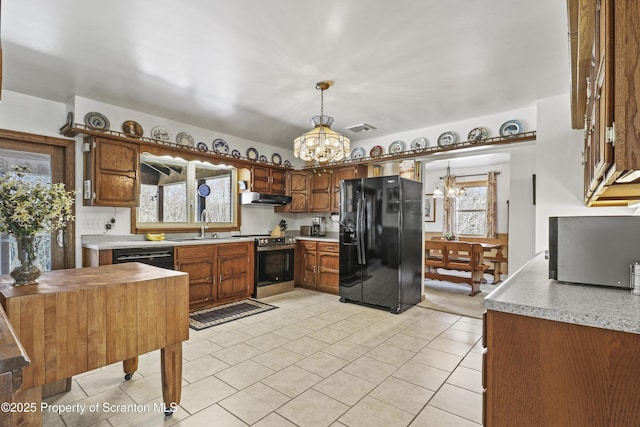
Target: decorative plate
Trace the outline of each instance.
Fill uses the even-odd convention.
[[[151,138],[158,141],[165,142],[170,142],[172,138],[171,133],[165,127],[161,126],[156,126],[151,129]]]
[[[423,149],[428,147],[428,140],[424,137],[418,137],[412,141],[410,146],[411,150],[418,150]]]
[[[395,141],[390,144],[388,150],[389,154],[398,154],[404,151],[406,147],[404,141],[398,140],[399,141]]]
[[[235,149],[234,148],[231,152],[232,157],[235,158],[240,158],[241,156],[241,154],[239,150]]]
[[[377,157],[383,154],[384,154],[384,149],[383,147],[379,145],[376,145],[371,148],[370,153],[369,152],[370,157]]]
[[[247,151],[247,158],[254,161],[258,159],[259,155],[257,150],[254,148],[249,148]]]
[[[509,120],[501,125],[499,132],[501,137],[511,137],[523,131],[522,124],[517,120]]]
[[[92,130],[109,130],[110,126],[109,120],[102,114],[98,112],[90,112],[85,115],[84,120],[85,124]]]
[[[199,185],[197,190],[198,194],[202,197],[206,197],[210,195],[211,190],[208,184],[202,184],[200,185]]]
[[[351,153],[351,159],[356,160],[357,160],[361,159],[365,157],[366,153],[363,147],[356,147],[358,148],[354,148]]]
[[[198,150],[203,152],[207,152],[208,150],[208,146],[203,142],[198,142],[197,147]]]
[[[229,147],[226,141],[222,139],[218,138],[213,141],[212,147],[215,152],[219,154],[228,154],[229,152]]]
[[[176,141],[178,144],[190,147],[194,147],[194,139],[189,133],[185,132],[181,132],[176,135]],[[206,143],[205,146],[206,148]]]
[[[285,160],[283,163],[284,166],[287,167],[291,167],[291,164],[289,160]]]
[[[274,153],[271,158],[272,163],[277,164],[275,165],[279,165],[282,163],[282,159],[280,155],[278,153]]]
[[[467,138],[468,142],[472,143],[472,144],[480,142],[483,140],[487,139],[488,135],[488,132],[486,128],[482,127],[476,127],[469,132]]]
[[[123,132],[129,136],[136,138],[140,138],[143,134],[143,130],[142,126],[138,123],[132,120],[128,120],[124,122],[123,122],[122,126]]]
[[[264,155],[260,155],[259,157],[259,161],[265,163],[269,162],[268,161],[266,156]]]
[[[67,115],[67,119],[65,125],[62,127],[73,127],[74,123],[74,113],[72,112],[68,112]]]
[[[457,142],[458,138],[456,133],[452,131],[448,131],[450,132],[445,132],[441,134],[438,138],[437,142],[438,146],[444,147],[449,145],[454,144]]]

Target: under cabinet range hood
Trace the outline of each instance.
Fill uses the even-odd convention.
[[[292,199],[291,196],[279,195],[262,193],[254,192],[242,192],[241,195],[241,205],[261,205],[282,206],[290,203]]]

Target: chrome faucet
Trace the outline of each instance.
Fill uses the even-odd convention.
[[[200,239],[204,239],[205,237],[205,232],[207,228],[206,221],[207,223],[207,215],[206,210],[202,210],[201,215],[201,232],[199,237]]]

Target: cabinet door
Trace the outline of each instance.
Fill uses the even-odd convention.
[[[212,303],[216,300],[214,291],[215,287],[215,247],[212,245],[195,245],[193,246],[180,246],[175,249],[175,266],[176,270],[189,273],[189,302],[191,309],[195,305],[199,305],[207,303]]]
[[[286,188],[286,175],[284,170],[272,168],[270,171],[270,193],[275,194],[280,194],[284,195]]]
[[[309,179],[307,171],[291,171],[289,180],[290,182],[290,194],[292,198],[292,201],[289,206],[289,212],[308,212],[309,188],[308,183]]]
[[[310,212],[329,212],[331,205],[331,192],[332,188],[331,173],[327,172],[323,173],[312,173],[310,177]]]
[[[303,265],[302,286],[309,288],[316,288],[317,257],[317,246],[316,242],[304,241]]]
[[[590,191],[594,190],[598,183],[613,161],[613,147],[607,136],[607,128],[613,127],[613,59],[612,34],[613,30],[612,23],[613,13],[610,0],[604,0],[600,2],[600,7],[596,8],[595,19],[596,17],[594,48],[594,64],[591,85],[591,97],[588,101],[587,114],[591,114],[591,125],[587,137],[591,137],[590,146],[591,150],[590,157],[590,165],[592,169]]]
[[[139,172],[139,159],[138,146],[135,144],[101,138],[89,139],[91,151],[86,154],[86,174],[85,179],[92,180],[92,194],[85,195],[85,205],[104,206],[115,206],[134,207],[138,205],[139,184],[138,180]]]
[[[263,192],[268,193],[270,189],[270,168],[266,167],[258,166],[252,166],[252,190],[256,192]]]
[[[337,295],[339,290],[339,256],[338,245],[334,243],[319,242],[317,255],[318,259],[317,282],[318,290],[325,292],[332,293]]]
[[[251,295],[253,288],[253,276],[252,271],[253,265],[250,261],[249,250],[251,245],[246,243],[241,243],[237,244],[225,244],[217,245],[217,270],[218,274],[217,289],[217,295],[219,300],[245,298]]]
[[[331,200],[331,205],[330,212],[339,212],[340,196],[339,198],[340,182],[343,180],[353,179],[358,177],[358,170],[354,167],[348,167],[344,168],[338,168],[334,170],[332,177]]]

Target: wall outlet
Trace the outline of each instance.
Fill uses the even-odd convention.
[[[98,219],[85,219],[84,223],[84,227],[87,229],[99,229],[100,227],[101,221]]]

